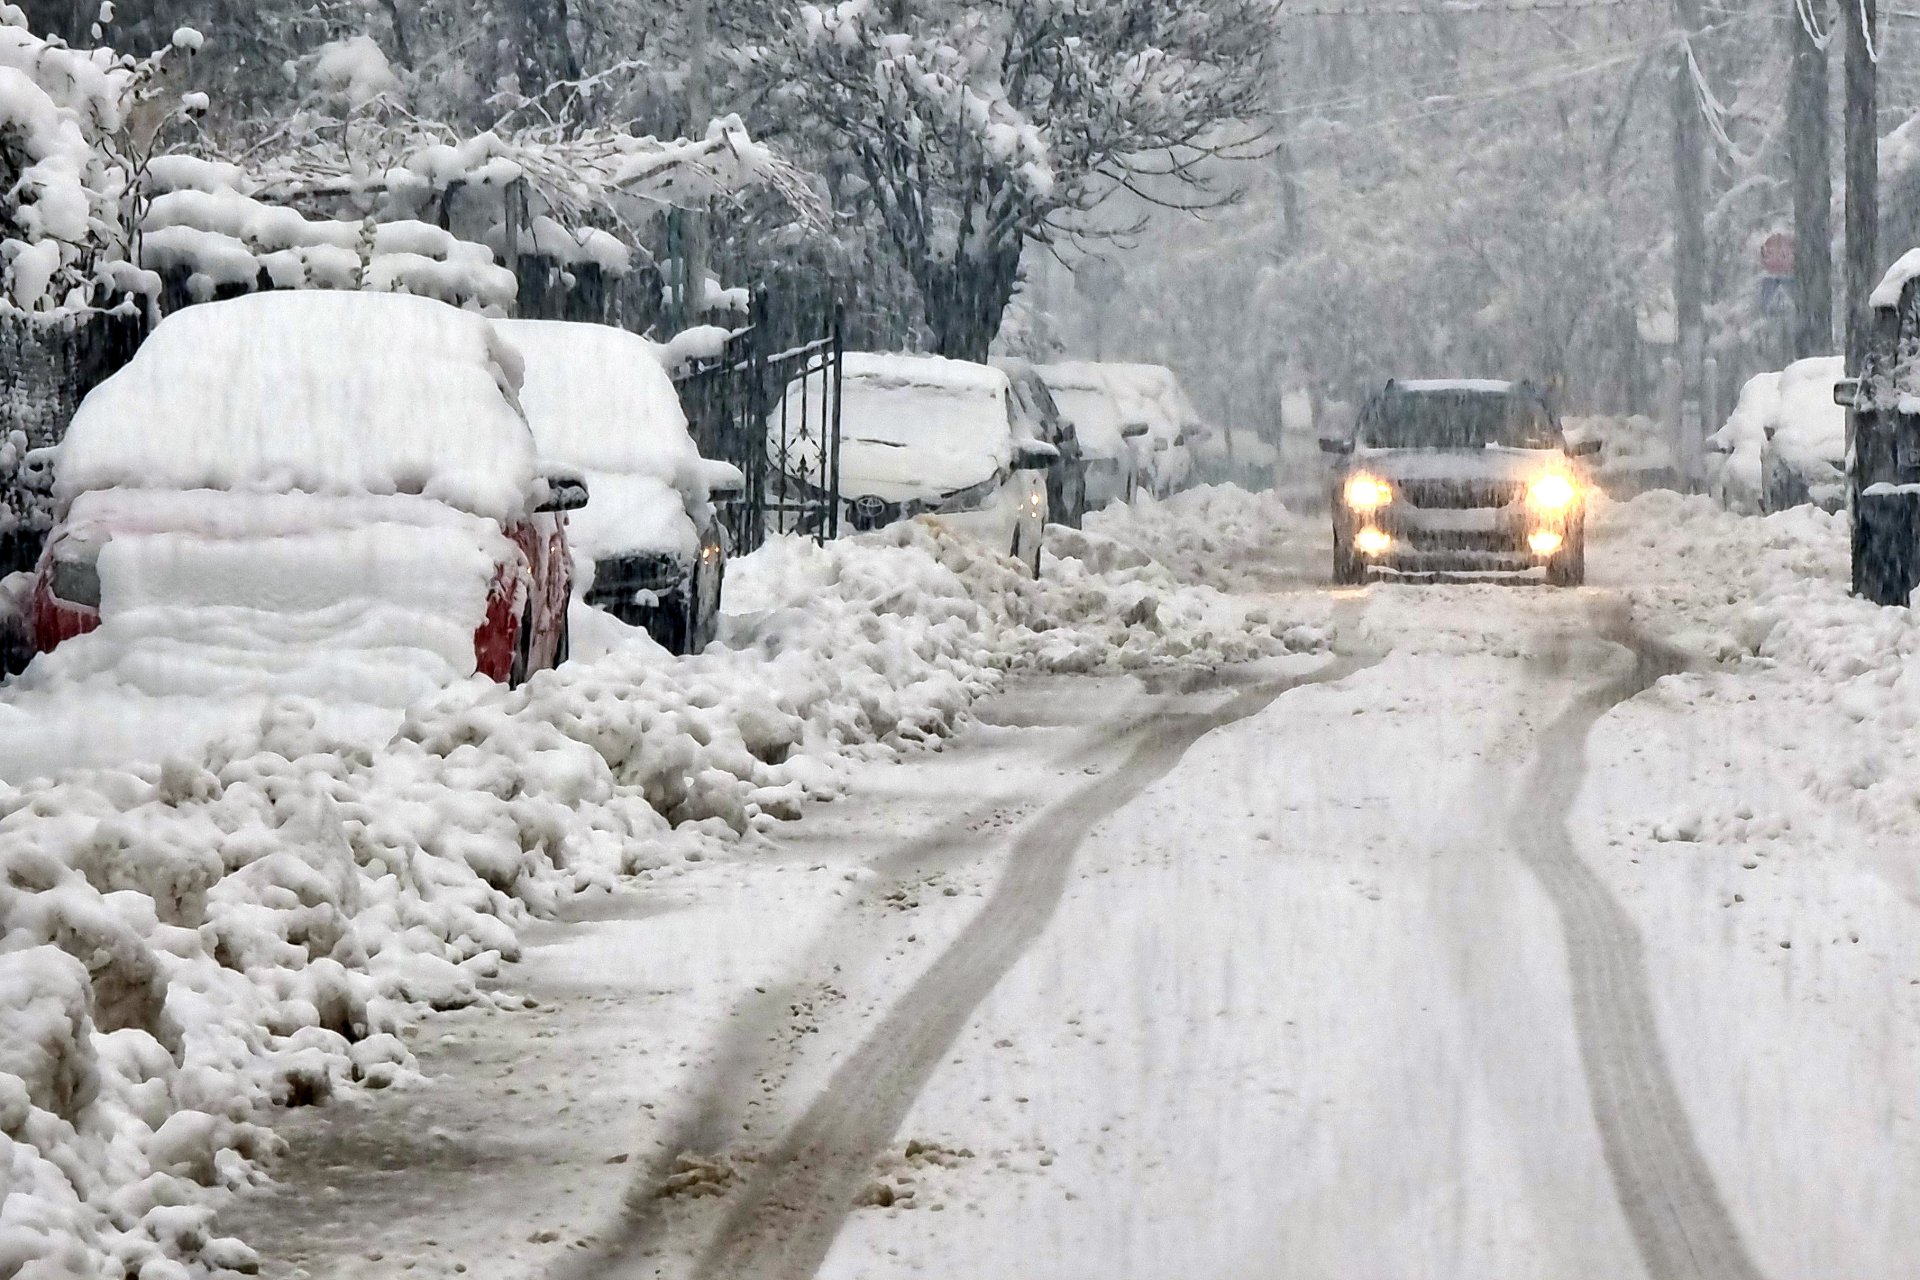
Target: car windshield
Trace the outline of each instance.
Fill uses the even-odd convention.
[[[1454,391],[1385,394],[1372,404],[1361,425],[1361,441],[1369,447],[1395,449],[1475,449],[1487,447],[1554,448],[1562,442],[1543,405],[1525,396]]]

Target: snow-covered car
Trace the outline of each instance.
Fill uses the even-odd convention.
[[[1078,529],[1088,508],[1086,483],[1087,461],[1082,455],[1076,427],[1061,411],[1046,383],[1032,364],[1024,359],[996,359],[993,364],[1008,375],[1013,394],[1013,407],[1024,434],[1052,445],[1060,455],[1048,468],[1046,480],[1049,520]]]
[[[926,516],[1014,557],[1037,576],[1048,506],[1045,471],[1059,456],[1053,445],[1021,434],[1007,375],[990,366],[934,356],[847,352],[842,367],[839,477],[843,527],[856,531],[871,530],[902,519]]]
[[[84,400],[54,458],[56,523],[36,569],[30,629],[40,654],[125,617],[129,645],[166,637],[165,662],[187,642],[202,644],[201,664],[244,652],[249,679],[264,671],[267,685],[293,648],[341,650],[336,668],[354,665],[344,651],[429,654],[431,670],[516,682],[565,658],[571,567],[562,512],[584,506],[587,489],[577,477],[542,474],[519,402],[520,358],[486,319],[437,301],[402,294],[272,292],[187,308],[164,319],[133,360]],[[303,667],[302,680],[328,680],[323,661]],[[340,677],[363,688],[372,680],[364,671]]]
[[[1353,437],[1322,438],[1320,447],[1340,457],[1332,496],[1335,581],[1360,583],[1376,572],[1406,575],[1450,573],[1517,574],[1540,570],[1553,585],[1578,585],[1584,578],[1585,480],[1574,459],[1597,451],[1598,441],[1569,446],[1545,400],[1528,385],[1490,380],[1391,380],[1363,406]]]
[[[1757,374],[1746,382],[1726,423],[1705,441],[1705,461],[1709,491],[1729,509],[1750,512],[1774,512],[1810,502],[1832,512],[1845,505],[1846,411],[1834,402],[1834,388],[1845,375],[1842,356],[1802,358],[1782,370]]]
[[[1085,464],[1084,481],[1087,511],[1098,510],[1114,502],[1129,502],[1150,483],[1148,467],[1152,445],[1140,446],[1152,429],[1143,416],[1129,416],[1100,364],[1086,361],[1071,361],[1036,366],[1060,410],[1073,425]]]
[[[686,416],[655,343],[607,325],[539,320],[510,320],[495,325],[525,359],[525,378],[520,397],[542,459],[579,472],[594,496],[591,504],[569,520],[568,536],[576,566],[575,594],[630,625],[643,626],[662,646],[678,654],[700,652],[715,636],[728,548],[712,499],[741,490],[744,478],[733,464],[702,458],[689,435]]]
[[[1210,437],[1211,430],[1188,399],[1173,371],[1164,365],[1126,362],[1105,362],[1099,366],[1123,406],[1126,420],[1146,422],[1148,434],[1141,442],[1149,486],[1156,496],[1165,497],[1188,484],[1193,471],[1192,449]]]

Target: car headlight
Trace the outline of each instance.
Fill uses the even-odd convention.
[[[1578,495],[1577,487],[1571,477],[1559,472],[1550,472],[1535,479],[1528,488],[1526,502],[1533,511],[1548,514],[1557,514],[1565,512],[1573,506]]]
[[[1361,472],[1349,478],[1344,489],[1344,499],[1349,508],[1356,511],[1372,511],[1392,502],[1392,491],[1386,482]]]

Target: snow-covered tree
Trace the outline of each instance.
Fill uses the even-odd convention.
[[[1097,212],[1117,192],[1130,191],[1171,203],[1208,203],[1220,195],[1208,182],[1216,159],[1246,149],[1257,136],[1273,29],[1271,0],[993,0],[964,4],[943,0],[845,0],[832,6],[801,5],[769,43],[747,52],[745,61],[762,76],[765,114],[829,129],[833,145],[853,155],[863,201],[879,218],[917,287],[936,351],[961,358],[984,359],[1016,284],[1026,244],[1113,231]]]
[[[0,305],[20,312],[42,314],[107,303],[139,288],[128,266],[130,240],[127,202],[141,169],[169,126],[205,105],[199,95],[186,95],[174,67],[200,43],[198,33],[181,28],[160,51],[136,60],[104,47],[80,51],[34,34],[20,8],[0,2]],[[111,6],[101,6],[100,18],[111,16]]]

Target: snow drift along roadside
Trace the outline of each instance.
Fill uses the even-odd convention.
[[[471,679],[413,708],[385,748],[345,745],[325,730],[325,704],[293,698],[272,704],[254,729],[160,766],[78,772],[0,790],[0,1276],[136,1275],[155,1280],[251,1267],[246,1245],[210,1235],[220,1193],[261,1178],[274,1108],[407,1081],[413,1068],[401,1035],[422,1012],[493,999],[481,983],[517,954],[517,927],[575,890],[703,852],[790,815],[803,798],[834,795],[847,763],[950,733],[1002,669],[1245,659],[1321,642],[1131,553],[1125,565],[1050,559],[1048,580],[1032,583],[1007,561],[922,523],[823,548],[789,538],[735,564],[728,648],[680,661],[640,640],[538,676],[516,691]]]

